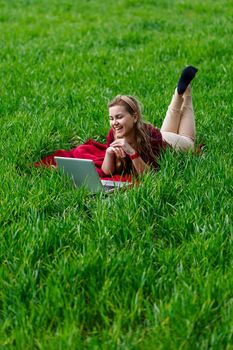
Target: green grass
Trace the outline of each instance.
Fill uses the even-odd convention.
[[[233,70],[232,27],[233,9],[229,1],[128,0],[106,1],[36,0],[6,1],[0,0],[0,125],[1,129],[0,154],[1,165],[0,216],[1,245],[0,250],[0,349],[7,349],[217,349],[233,349],[233,305],[232,154],[232,80]],[[162,121],[181,70],[188,63],[200,68],[193,85],[193,93],[197,124],[197,143],[207,144],[202,156],[167,152],[161,160],[161,172],[144,176],[138,188],[108,196],[101,194],[92,197],[83,189],[74,191],[70,182],[52,170],[33,168],[31,164],[57,149],[69,149],[89,138],[104,141],[109,128],[107,102],[120,92],[136,95],[143,102],[146,119],[159,127]]]

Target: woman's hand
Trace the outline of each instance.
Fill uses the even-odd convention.
[[[110,144],[110,148],[114,148],[113,149],[118,151],[119,149],[124,152],[125,156],[127,155],[125,154],[131,155],[135,153],[136,152],[132,146],[124,139],[118,139],[116,140]]]
[[[110,147],[107,148],[106,153],[110,155],[114,155],[118,158],[125,158],[126,156],[126,154],[124,150],[123,149],[123,148],[115,146],[115,147],[110,146]]]
[[[127,154],[130,156],[134,155],[136,152],[136,150],[124,139],[118,139],[116,140],[110,144],[110,148],[114,150],[119,148],[123,150],[125,154]],[[141,157],[140,156],[136,156],[138,157],[132,159],[132,162],[135,169],[138,174],[142,174],[145,171],[149,169],[149,165],[145,163]]]

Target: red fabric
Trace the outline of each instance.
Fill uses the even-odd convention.
[[[117,174],[112,176],[109,176],[104,173],[101,168],[104,158],[107,147],[107,144],[102,144],[91,139],[83,144],[69,151],[65,150],[59,150],[48,156],[42,159],[42,160],[33,164],[37,167],[42,166],[50,167],[48,166],[56,166],[56,163],[54,159],[55,156],[63,157],[78,158],[85,159],[89,159],[93,160],[97,171],[101,179],[126,182],[126,181],[131,182],[133,178],[128,174],[121,175]]]
[[[79,146],[69,151],[65,150],[59,150],[48,156],[44,158],[39,162],[34,163],[35,167],[42,166],[56,166],[56,163],[54,159],[54,156],[86,159],[90,159],[93,160],[97,171],[101,179],[110,179],[114,181],[121,181],[123,182],[127,181],[131,182],[132,178],[131,174],[132,168],[132,162],[128,156],[126,169],[123,175],[116,174],[111,177],[105,175],[101,168],[104,158],[106,150],[109,146],[114,140],[114,133],[111,128],[107,136],[106,143],[102,144],[91,139]],[[162,136],[159,130],[155,128],[151,125],[147,125],[147,130],[149,133],[151,140],[150,140],[153,153],[156,157],[159,156],[161,149],[165,149],[166,145],[162,139]],[[147,155],[141,155],[144,161],[153,165],[158,170],[158,165],[155,160],[151,158]]]

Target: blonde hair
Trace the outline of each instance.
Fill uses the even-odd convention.
[[[117,95],[116,97],[111,100],[108,104],[108,108],[118,105],[120,106],[124,106],[127,112],[133,116],[137,115],[137,120],[135,124],[136,130],[135,128],[136,134],[136,142],[137,150],[143,158],[148,158],[148,155],[152,157],[154,159],[155,155],[153,153],[151,146],[150,138],[151,138],[148,132],[148,127],[149,123],[146,123],[143,118],[142,113],[142,108],[140,103],[135,97],[128,95]]]

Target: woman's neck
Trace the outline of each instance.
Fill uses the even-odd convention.
[[[131,134],[123,138],[134,148],[138,147],[137,146],[136,133],[136,131],[131,132],[133,133],[129,133]],[[117,139],[116,133],[114,139]]]
[[[136,138],[136,133],[135,131],[129,135],[125,137],[125,140],[134,148],[135,148],[137,143]]]

